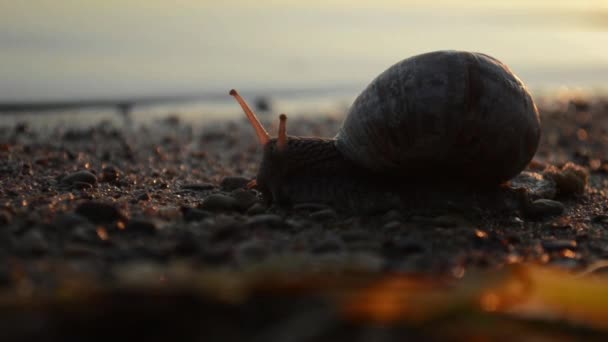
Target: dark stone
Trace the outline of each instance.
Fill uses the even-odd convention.
[[[136,195],[136,197],[135,197],[137,201],[148,201],[152,198],[151,197],[148,192],[143,192],[141,193]]]
[[[71,229],[77,226],[82,225],[89,224],[86,218],[80,215],[73,213],[64,213],[57,216],[53,222],[53,226],[61,230],[66,229]]]
[[[120,171],[116,168],[112,166],[108,166],[104,168],[103,168],[100,180],[102,182],[117,183],[120,178]]]
[[[249,183],[250,179],[244,177],[234,176],[229,176],[231,177],[226,177],[221,181],[220,186],[222,190],[227,191],[232,191],[241,188],[246,188],[247,184]]]
[[[40,256],[44,255],[48,253],[50,249],[48,241],[40,231],[39,229],[35,228],[27,232],[22,238],[19,244],[19,248],[20,252],[26,255],[36,256]]]
[[[204,199],[203,203],[202,203],[200,208],[213,211],[232,210],[236,208],[236,200],[229,196],[221,194],[212,194]]]
[[[93,201],[89,201],[80,204],[76,209],[76,213],[86,218],[90,221],[96,223],[106,223],[125,219],[124,215],[121,212],[117,207],[112,204],[101,202]]]
[[[131,233],[156,234],[157,230],[156,225],[151,221],[145,219],[139,218],[131,219],[128,223],[125,228],[126,232]]]
[[[246,224],[250,227],[258,227],[279,228],[284,227],[286,224],[281,216],[273,214],[261,214],[252,216],[247,219]]]
[[[357,229],[355,230],[348,230],[341,234],[342,239],[346,242],[353,242],[369,240],[370,238],[370,233],[367,232],[361,229]]]
[[[182,211],[184,219],[185,220],[189,222],[196,221],[200,221],[208,217],[212,216],[211,212],[195,208],[191,208],[185,207],[186,208],[182,208]]]
[[[92,173],[88,171],[79,171],[66,176],[61,179],[61,183],[65,185],[73,185],[76,183],[84,183],[88,184],[92,186],[97,184],[97,177]]]
[[[293,206],[293,210],[311,211],[310,212],[318,211],[331,208],[328,205],[320,203],[298,203]]]
[[[257,201],[257,196],[254,191],[242,189],[235,189],[230,195],[235,199],[235,204],[237,209],[243,211],[247,210],[250,207]]]
[[[320,254],[328,253],[332,253],[341,251],[345,248],[343,240],[338,237],[332,236],[324,238],[320,241],[312,248],[312,252]]]
[[[546,199],[541,199],[531,202],[526,209],[526,213],[528,217],[538,219],[548,217],[561,215],[565,209],[564,205],[560,202],[552,200]]]
[[[317,221],[323,221],[328,220],[335,219],[337,216],[336,212],[332,209],[324,209],[326,210],[322,210],[314,212],[310,214],[310,218]]]
[[[254,203],[247,211],[247,215],[253,216],[265,213],[267,209],[263,204],[259,203]]]
[[[236,248],[236,255],[239,261],[244,262],[259,261],[264,259],[269,253],[269,251],[266,245],[260,241],[255,239],[253,240],[246,241],[240,244]]]

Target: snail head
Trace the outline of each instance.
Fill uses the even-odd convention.
[[[271,138],[255,114],[242,97],[234,89],[229,92],[237,101],[242,108],[255,131],[259,141],[263,148],[263,159],[256,179],[254,183],[268,201],[284,199],[285,186],[299,163],[293,163],[291,159],[298,154],[291,150],[295,147],[291,140],[299,138],[288,137],[286,131],[286,124],[287,118],[285,114],[281,114],[277,138]]]

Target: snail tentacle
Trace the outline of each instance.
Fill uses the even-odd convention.
[[[277,149],[280,151],[284,151],[287,147],[286,122],[287,118],[285,114],[281,114],[279,118],[280,118],[280,121],[278,130],[277,145]]]
[[[262,145],[266,145],[270,139],[269,135],[255,114],[251,109],[246,102],[238,93],[234,88],[228,93],[235,98],[240,105],[247,116],[251,124],[255,130],[259,140]]]

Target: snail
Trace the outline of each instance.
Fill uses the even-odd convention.
[[[268,203],[283,203],[319,202],[356,208],[358,204],[373,205],[379,202],[393,204],[412,194],[407,191],[419,184],[456,184],[472,188],[497,187],[520,173],[533,158],[540,140],[540,119],[535,103],[523,82],[504,64],[487,54],[459,51],[436,51],[407,58],[395,64],[374,79],[353,102],[335,138],[303,137],[287,136],[286,131],[286,116],[281,113],[277,138],[271,138],[243,98],[234,90],[230,91],[246,113],[263,147],[263,156],[256,179],[250,184],[258,188]]]

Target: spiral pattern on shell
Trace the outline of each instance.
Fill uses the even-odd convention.
[[[540,122],[537,108],[523,82],[503,63],[485,54],[456,51],[437,51],[408,58],[392,66],[373,80],[357,98],[350,109],[336,137],[336,147],[349,159],[371,170],[399,175],[428,174],[433,170],[439,170],[467,178],[476,182],[501,183],[513,177],[526,167],[537,150],[540,138]]]

